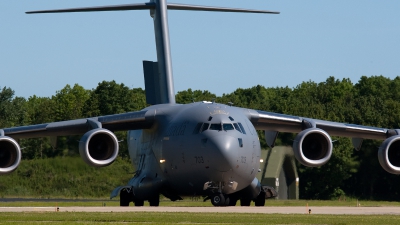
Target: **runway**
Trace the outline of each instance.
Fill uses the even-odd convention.
[[[271,214],[308,214],[310,209],[310,214],[350,215],[400,215],[400,207],[308,207],[310,208],[302,207],[59,207],[58,212],[176,212],[199,213],[248,213]],[[0,212],[57,212],[56,207],[0,207]]]

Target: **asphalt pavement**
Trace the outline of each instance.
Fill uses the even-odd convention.
[[[57,212],[57,210],[60,212],[178,212],[201,213],[251,213],[274,214],[320,214],[343,215],[379,215],[377,214],[386,215],[390,214],[393,215],[400,215],[400,207],[238,207],[173,207],[120,207],[114,206],[116,207],[58,207],[58,209],[55,207],[0,207],[0,212]]]

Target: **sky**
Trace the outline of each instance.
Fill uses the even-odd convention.
[[[383,75],[392,79],[400,75],[400,0],[377,1],[367,0],[340,0],[330,1],[310,0],[306,1],[286,0],[275,1],[265,0],[170,0],[175,3],[270,10],[282,12],[278,15],[210,12],[176,11],[172,10],[168,12],[175,92],[190,89],[197,90],[207,90],[220,96],[224,93],[230,93],[239,88],[248,88],[258,85],[269,87],[295,87],[303,81],[323,82],[330,76],[340,79],[350,78],[353,83],[357,83],[361,76]],[[67,85],[79,84],[87,89],[93,89],[101,82],[114,80],[131,88],[144,87],[142,60],[156,60],[153,22],[147,11],[100,12],[26,15],[25,11],[122,4],[143,3],[139,0],[87,0],[83,1],[73,0],[65,1],[43,0],[2,0],[0,4],[0,88],[9,87],[15,91],[15,95],[27,98],[31,96],[50,97]]]

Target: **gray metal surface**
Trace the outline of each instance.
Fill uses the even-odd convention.
[[[28,14],[49,13],[55,13],[76,12],[87,12],[108,11],[120,11],[133,10],[154,9],[155,7],[155,3],[149,2],[150,3],[129,4],[123,5],[103,6],[91,7],[75,8],[63,9],[43,10],[31,11],[25,12]]]
[[[161,99],[160,103],[166,103],[175,104],[175,96],[173,80],[172,64],[169,35],[167,5],[165,0],[152,0],[156,5],[155,9],[151,10],[151,15],[154,21],[154,26],[156,46],[157,54],[160,89],[159,91]]]
[[[3,129],[5,135],[14,138],[28,138],[52,136],[60,136],[82,134],[92,129],[91,120],[100,122],[103,128],[115,131],[117,130],[140,129],[147,129],[151,127],[153,123],[154,111],[139,111],[133,112],[96,117],[85,119],[80,119],[42,124],[7,128]]]
[[[391,136],[391,132],[396,132],[395,130],[391,130],[383,128],[374,127],[343,123],[322,120],[314,119],[282,114],[257,110],[251,113],[250,118],[249,118],[257,129],[284,132],[289,132],[296,133],[300,132],[304,129],[304,125],[305,121],[310,121],[314,123],[316,127],[327,131],[330,135],[335,136],[352,137],[359,138],[372,139],[376,139],[383,140]]]
[[[248,9],[236,8],[220,7],[206,6],[194,5],[182,4],[168,3],[168,9],[177,10],[182,10],[201,11],[208,11],[227,12],[234,12],[253,13],[273,14],[280,14],[280,12],[263,10],[256,10]]]

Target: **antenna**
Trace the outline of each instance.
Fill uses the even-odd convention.
[[[154,28],[158,62],[153,62],[145,61],[144,66],[145,80],[151,80],[146,82],[146,99],[149,104],[175,104],[175,96],[173,80],[172,63],[170,49],[168,18],[167,9],[174,10],[210,11],[227,12],[260,13],[279,14],[279,12],[260,10],[205,6],[181,4],[167,3],[166,0],[150,0],[150,2],[146,3],[119,5],[77,8],[63,9],[48,10],[32,11],[26,12],[27,14],[48,13],[82,12],[113,11],[140,10],[150,10],[150,14],[154,21]]]

